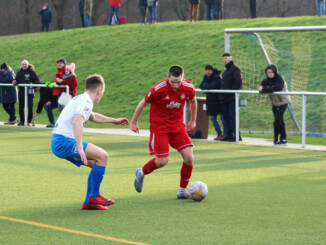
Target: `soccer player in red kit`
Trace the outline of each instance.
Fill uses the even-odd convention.
[[[146,96],[141,100],[136,109],[131,124],[131,130],[139,134],[138,120],[146,105],[151,104],[150,111],[150,139],[149,144],[150,154],[156,156],[142,167],[136,170],[136,176],[134,184],[137,192],[141,192],[145,175],[149,174],[155,170],[164,166],[168,163],[169,149],[169,145],[179,151],[183,159],[181,173],[180,187],[177,196],[181,200],[189,197],[186,188],[189,182],[192,172],[194,159],[193,154],[192,143],[187,133],[183,119],[183,114],[185,102],[189,99],[190,103],[191,118],[188,124],[188,130],[190,131],[194,129],[196,125],[197,103],[195,95],[195,90],[193,84],[189,81],[184,79],[184,72],[182,66],[172,66],[169,70],[168,79],[156,84]]]

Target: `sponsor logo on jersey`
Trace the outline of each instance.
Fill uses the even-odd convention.
[[[185,95],[183,93],[181,96],[182,101],[184,98],[185,100]]]
[[[171,101],[169,105],[168,103],[166,106],[168,108],[180,108],[181,105],[182,104],[177,102]]]

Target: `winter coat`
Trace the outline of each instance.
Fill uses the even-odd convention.
[[[208,4],[212,4],[217,3],[217,0],[205,0],[205,3]]]
[[[93,0],[85,0],[84,7],[84,13],[85,15],[89,15],[90,17],[92,16]]]
[[[62,84],[58,82],[57,79],[58,78],[63,79],[64,73],[66,67],[65,66],[60,69],[58,68],[56,73],[54,81],[57,85],[61,85]],[[53,87],[53,94],[54,96],[58,96],[64,91],[62,90],[64,89],[55,87],[54,89]]]
[[[10,86],[12,87],[1,87],[1,103],[16,103],[17,101],[17,92],[16,87]],[[12,84],[12,83],[14,79],[14,72],[10,69],[9,68],[6,72],[0,71],[0,83],[5,83]]]
[[[83,14],[84,12],[84,10],[85,0],[80,0],[79,3],[79,12]]]
[[[158,5],[158,1],[156,0],[147,0],[147,6],[150,7],[154,5]]]
[[[147,7],[147,0],[139,0],[139,5],[137,6],[143,7]]]
[[[288,92],[287,85],[286,81],[284,79],[280,74],[279,76],[277,69],[275,65],[268,65],[266,69],[265,70],[266,76],[267,74],[267,70],[269,69],[273,70],[274,74],[274,78],[269,78],[267,75],[267,78],[262,81],[261,85],[263,88],[261,93],[271,93],[279,91],[280,92]],[[280,106],[285,105],[290,103],[290,96],[288,95],[283,95],[271,94],[269,95],[272,105],[275,106]]]
[[[68,85],[69,87],[69,93],[73,96],[71,97],[75,97],[76,96],[76,92],[77,86],[78,84],[76,75],[73,73],[69,74],[68,76],[66,75],[63,76],[63,80],[61,84],[62,85]]]
[[[47,5],[47,8],[44,10],[42,9],[39,14],[43,17],[41,19],[42,23],[43,23],[47,24],[51,22],[52,20],[52,11],[50,9],[48,4],[47,3],[44,5]]]
[[[40,82],[38,77],[35,71],[34,72],[34,67],[31,65],[30,64],[26,70],[20,69],[16,76],[16,79],[17,85],[20,84],[39,84]],[[19,96],[22,97],[24,96],[24,92],[25,88],[23,87],[19,87]],[[33,91],[35,88],[31,89],[28,89],[28,95],[33,95]]]
[[[215,116],[222,113],[222,107],[219,100],[220,94],[216,93],[206,93],[206,102],[207,110],[206,112],[208,116]],[[207,75],[204,75],[203,80],[200,86],[199,85],[200,89],[205,90],[216,90],[221,88],[221,84],[222,80],[220,76],[221,72],[214,68],[213,73],[209,78]]]
[[[111,0],[109,1],[110,7],[121,7],[121,4],[122,0]]]
[[[40,100],[39,100],[37,108],[36,113],[40,114],[41,113],[43,108],[46,103],[50,101],[52,106],[58,107],[57,106],[57,100],[53,95],[53,89],[45,87],[41,87],[40,90]]]
[[[235,65],[233,61],[230,61],[226,66],[225,64],[226,69],[223,74],[222,78],[222,82],[221,89],[224,90],[239,90],[242,86],[242,80],[241,71],[237,65]],[[235,100],[235,95],[231,93],[227,93],[229,94],[221,94],[220,99],[222,104]]]
[[[189,3],[192,4],[199,4],[200,2],[200,0],[189,0]]]

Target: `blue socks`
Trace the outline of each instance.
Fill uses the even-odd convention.
[[[90,176],[88,180],[88,187],[91,183],[91,187],[90,194],[91,198],[94,198],[100,194],[100,186],[104,176],[106,168],[105,166],[101,166],[94,164],[94,165],[90,173]]]
[[[92,176],[91,171],[88,178],[87,188],[87,192],[85,200],[85,204],[89,205],[90,204],[89,201],[89,197],[91,192],[92,186]]]

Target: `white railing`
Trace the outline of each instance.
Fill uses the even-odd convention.
[[[24,90],[24,96],[25,94],[24,101],[25,99],[24,106],[24,125],[27,126],[27,114],[28,102],[27,97],[28,99],[27,92],[28,87],[46,87],[45,84],[21,84],[15,85],[7,83],[8,84],[0,83],[0,87],[25,87]],[[66,91],[69,95],[69,86],[67,85],[56,85],[53,87],[66,88]]]
[[[240,94],[259,94],[263,95],[269,93],[264,93],[262,94],[257,91],[241,90],[205,90],[198,89],[194,90],[197,92],[212,93],[231,93],[235,94],[235,100],[236,98],[235,104],[236,124],[235,126],[236,142],[239,142],[240,122],[239,109],[239,100]],[[302,148],[304,148],[306,144],[306,97],[309,96],[326,96],[326,92],[275,92],[271,94],[295,95],[301,95],[302,97],[302,128],[301,132],[302,136]]]

